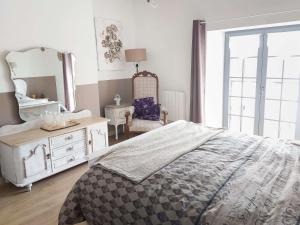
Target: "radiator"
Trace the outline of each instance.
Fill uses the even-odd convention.
[[[161,91],[160,101],[162,108],[163,109],[167,109],[168,113],[168,120],[173,121],[184,119],[186,118],[186,112],[185,114],[186,109],[185,98],[185,93],[181,91],[174,91],[165,90]]]

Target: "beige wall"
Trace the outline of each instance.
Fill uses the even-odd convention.
[[[92,113],[93,115],[98,116],[100,115],[99,96],[98,84],[96,82],[95,84],[81,85],[76,87],[76,103],[77,103],[76,107],[76,111],[79,111],[85,109],[89,109]]]
[[[131,103],[132,99],[132,83],[131,79],[121,79],[117,80],[113,80],[99,81],[99,93],[100,107],[101,111],[100,112],[103,117],[104,115],[104,107],[107,105],[111,104],[115,104],[116,103],[112,100],[116,94],[120,94],[120,95],[122,99],[121,103]]]
[[[115,94],[120,94],[122,98],[122,102],[131,102],[132,96],[132,84],[131,79],[120,79],[114,80],[99,81],[99,83],[83,85],[76,86],[76,98],[77,104],[76,111],[87,109],[91,110],[92,114],[97,116],[101,115],[104,116],[104,107],[110,104],[114,104],[113,98]],[[13,91],[8,93],[0,93],[0,105],[1,109],[0,120],[0,127],[4,125],[21,123],[18,113],[18,107],[16,99]]]
[[[6,93],[0,93],[0,127],[4,125],[12,124],[18,124],[22,122],[22,121],[19,116],[18,111],[18,104],[13,92],[10,92]]]
[[[76,99],[77,103],[76,112],[81,110],[86,109],[90,109],[93,115],[100,115],[99,99],[99,95],[98,84],[94,84],[82,85],[76,87]],[[0,127],[6,125],[16,124],[23,123],[19,116],[18,111],[18,106],[17,101],[14,95],[14,92],[10,92],[6,93],[0,93],[0,106],[1,110],[0,117]]]
[[[56,101],[58,100],[58,96],[56,84],[56,80],[55,76],[46,76],[42,77],[39,77],[21,78],[26,82],[27,86],[27,96],[32,97],[30,96],[35,95],[38,97],[36,98],[41,98],[41,96],[44,96],[44,98],[48,98],[50,102],[51,101]]]

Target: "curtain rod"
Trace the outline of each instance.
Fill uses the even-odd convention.
[[[254,18],[258,17],[267,16],[283,14],[296,12],[300,12],[300,9],[297,9],[293,10],[277,12],[270,13],[260,14],[249,16],[237,17],[229,18],[225,18],[213,21],[205,21],[201,22],[201,24],[214,23],[220,23],[229,21],[234,20],[239,20],[243,19]]]

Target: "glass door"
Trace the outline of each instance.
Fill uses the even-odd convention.
[[[229,38],[227,48],[228,46],[227,70],[228,74],[226,84],[226,97],[228,100],[226,110],[226,118],[224,118],[229,129],[253,134],[255,129],[256,100],[257,96],[256,91],[257,81],[258,59],[260,59],[260,34],[256,34],[252,35],[248,35],[234,36]]]
[[[290,31],[288,32],[283,32],[269,33],[267,36],[268,56],[266,64],[267,64],[266,87],[264,113],[263,128],[263,135],[279,138],[300,138],[299,133],[299,104],[300,100],[299,98],[300,76],[300,31]]]
[[[279,138],[300,139],[300,25],[293,26],[261,29],[253,30],[239,31],[226,33],[225,47],[224,88],[224,107],[223,124],[225,128],[242,132]]]

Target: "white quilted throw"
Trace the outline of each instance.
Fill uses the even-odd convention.
[[[151,175],[175,160],[185,154],[192,151],[209,140],[209,139],[223,131],[221,130],[210,129],[194,123],[181,120],[149,132],[129,140],[113,146],[109,148],[109,153],[94,162],[105,168],[129,179],[134,182],[139,183]]]

